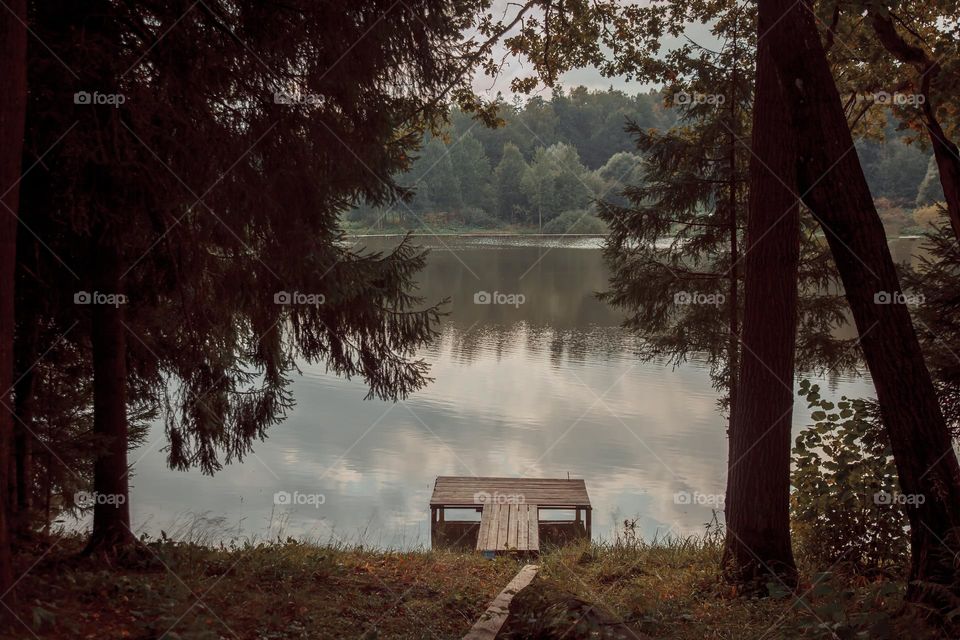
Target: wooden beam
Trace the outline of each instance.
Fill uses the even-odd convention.
[[[538,570],[538,565],[527,564],[520,571],[490,604],[487,609],[462,640],[494,640],[501,629],[508,616],[510,603],[515,595],[532,581]]]

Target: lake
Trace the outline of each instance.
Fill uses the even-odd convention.
[[[135,532],[202,535],[209,539],[297,537],[354,542],[389,548],[430,546],[428,501],[437,475],[519,476],[584,478],[593,504],[593,537],[610,539],[626,519],[637,518],[637,530],[646,537],[702,533],[725,483],[726,423],[704,367],[693,361],[676,368],[635,358],[635,340],[618,328],[622,316],[593,296],[607,281],[597,239],[491,238],[419,238],[418,242],[433,249],[421,279],[421,293],[429,300],[452,299],[438,340],[421,354],[431,365],[432,383],[403,402],[364,401],[366,386],[325,373],[323,366],[306,365],[292,387],[298,405],[241,464],[230,465],[212,477],[166,469],[163,429],[155,424],[144,446],[132,452],[131,515]],[[829,396],[869,396],[873,386],[861,377],[821,381]],[[800,404],[793,413],[795,430],[809,423],[808,411]],[[915,241],[904,240],[892,245],[899,258],[908,257]],[[385,247],[396,240],[371,238],[360,241],[371,247]],[[275,505],[275,494],[285,492],[298,504]]]

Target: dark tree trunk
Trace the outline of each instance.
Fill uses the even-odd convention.
[[[728,426],[727,430],[728,448],[728,465],[734,458],[732,436],[734,413],[737,397],[737,386],[739,378],[739,265],[740,255],[738,243],[738,193],[739,179],[737,162],[739,121],[737,110],[737,71],[739,62],[738,35],[735,31],[733,42],[733,58],[729,96],[729,125],[728,150],[729,180],[727,197],[729,236],[730,266],[728,276],[728,289],[730,314],[728,320],[729,334],[727,348],[728,372]],[[725,497],[725,505],[729,499],[728,493]]]
[[[14,360],[13,349],[15,319],[14,312],[14,296],[17,217],[19,206],[19,188],[27,91],[26,82],[26,27],[27,12],[25,0],[10,0],[0,12],[0,204],[0,303],[0,402],[0,496],[6,497],[7,492],[11,437],[14,419],[10,394],[13,381]],[[0,594],[12,584],[11,553],[7,507],[5,499],[0,509]]]
[[[949,219],[955,236],[960,242],[960,158],[957,145],[947,137],[936,115],[936,109],[931,100],[930,86],[940,73],[941,68],[939,62],[933,58],[922,48],[908,43],[898,32],[888,11],[881,11],[875,6],[870,9],[871,23],[880,42],[896,59],[917,69],[920,82],[919,90],[924,99],[922,106],[923,119],[932,145],[945,198]]]
[[[757,55],[757,73],[753,117],[748,220],[745,255],[744,317],[739,382],[733,422],[726,509],[725,577],[749,592],[762,588],[774,573],[792,588],[797,580],[789,532],[789,473],[795,339],[797,324],[797,287],[799,256],[799,209],[794,190],[795,149],[784,134],[786,120],[769,50],[770,40],[761,40]],[[766,26],[760,21],[761,34]]]
[[[12,522],[12,534],[21,538],[29,535],[31,524],[32,497],[34,489],[33,471],[34,405],[35,367],[39,326],[34,319],[20,320],[21,333],[17,336],[16,355],[15,409],[17,418],[14,425],[13,438],[14,463],[13,468],[15,491],[12,497],[12,510],[16,515]]]
[[[927,101],[923,106],[925,121],[934,152],[941,184],[944,193],[949,218],[955,238],[960,242],[960,154],[957,145],[948,138],[936,117],[933,107]],[[925,76],[924,83],[928,85],[929,81]]]
[[[801,194],[826,233],[858,329],[863,352],[876,389],[883,421],[889,434],[903,493],[924,495],[923,504],[909,503],[906,509],[910,524],[912,559],[908,597],[940,607],[949,606],[936,589],[930,591],[914,581],[957,586],[957,572],[954,551],[957,547],[956,527],[960,522],[960,468],[905,304],[883,304],[899,294],[900,285],[884,232],[861,168],[812,14],[807,8],[790,0],[759,0],[759,20],[774,25],[763,41],[774,43],[773,55],[800,152],[797,170]]]
[[[94,432],[101,444],[94,466],[94,490],[97,499],[94,509],[93,532],[86,552],[99,551],[112,552],[115,548],[134,542],[130,529],[127,454],[128,440],[126,408],[126,331],[123,304],[99,304],[92,299],[92,339],[94,382]],[[116,247],[108,240],[95,248],[94,280],[95,292],[102,294],[121,294],[121,264]]]

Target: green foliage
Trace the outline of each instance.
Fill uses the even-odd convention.
[[[618,152],[609,158],[605,164],[594,172],[596,176],[600,181],[602,185],[600,190],[604,200],[616,206],[625,206],[629,205],[629,199],[624,192],[628,187],[642,184],[644,180],[644,165],[642,157],[634,152]]]
[[[818,639],[855,638],[878,640],[900,637],[900,633],[895,627],[894,615],[902,603],[902,588],[895,583],[886,581],[874,582],[861,589],[855,588],[835,573],[823,573],[813,576],[813,585],[798,597],[784,594],[791,602],[789,608],[790,614],[778,631],[777,636],[783,638],[814,638]]]
[[[481,144],[471,133],[467,133],[452,145],[450,149],[450,158],[453,171],[457,178],[461,198],[464,203],[469,203],[474,207],[488,211],[493,210],[493,190],[490,179],[491,175],[491,167],[488,159]]]
[[[755,18],[752,7],[720,3],[708,7],[717,13],[713,33],[723,44],[716,50],[689,44],[669,54],[671,63],[656,79],[664,84],[678,122],[665,132],[632,123],[627,129],[634,137],[642,160],[634,183],[623,190],[623,200],[605,197],[598,214],[610,227],[604,254],[611,271],[610,284],[602,299],[626,311],[625,327],[642,338],[641,357],[679,364],[692,356],[707,362],[714,386],[725,393],[721,403],[726,405],[737,378],[743,308],[743,265],[748,198],[749,145],[753,94]],[[819,228],[808,215],[802,221],[797,368],[807,370],[844,370],[857,362],[852,340],[835,338],[835,329],[846,323],[846,302],[837,294],[839,281],[827,246],[818,238]],[[605,167],[601,173],[618,171]]]
[[[581,209],[564,212],[544,225],[543,232],[550,234],[604,234],[606,230],[606,224],[590,211]]]
[[[596,181],[590,176],[580,160],[575,147],[562,143],[558,143],[546,148],[538,149],[528,171],[523,178],[522,185],[530,203],[531,217],[538,222],[546,223],[556,217],[564,210],[585,208],[595,195]]]
[[[663,358],[678,364],[694,353],[707,360],[715,386],[727,391],[736,379],[739,319],[741,315],[742,264],[734,247],[742,244],[746,220],[748,151],[742,141],[749,138],[749,115],[752,104],[753,18],[751,10],[729,5],[720,11],[722,18],[714,34],[723,42],[717,51],[691,45],[670,55],[683,74],[679,77],[667,68],[657,80],[668,85],[668,96],[678,117],[677,125],[665,131],[646,128],[635,122],[627,126],[642,159],[639,179],[622,191],[627,203],[606,197],[598,213],[611,229],[604,250],[611,273],[609,290],[602,294],[603,299],[628,313],[624,325],[643,338],[640,356],[647,359]],[[605,167],[602,173],[617,172],[613,167]]]
[[[442,211],[458,210],[463,204],[460,179],[454,166],[450,149],[440,138],[430,137],[409,176],[416,193],[413,206],[420,210],[431,208]],[[394,205],[393,208],[403,209],[402,205]]]
[[[495,101],[499,116],[498,127],[479,126],[472,114],[458,108],[450,109],[448,126],[435,134],[426,134],[409,170],[394,177],[414,193],[407,203],[395,199],[382,209],[360,201],[345,218],[356,226],[389,223],[408,229],[427,225],[434,228],[460,222],[464,208],[482,209],[492,214],[500,226],[515,224],[536,228],[565,210],[586,207],[595,197],[615,194],[638,177],[639,158],[628,151],[633,145],[623,129],[629,119],[653,128],[668,127],[675,115],[662,105],[662,96],[656,91],[629,96],[621,91],[591,91],[581,86],[567,92],[555,89],[549,100],[536,96],[524,104]]]
[[[861,139],[856,142],[856,148],[872,195],[876,198],[889,198],[897,203],[912,206],[918,201],[918,192],[925,182],[929,183],[924,188],[928,193],[936,188],[928,182],[929,166],[932,156],[915,145],[907,144],[907,139],[901,132],[897,132],[892,119],[888,125],[889,130],[883,143],[867,139]],[[938,183],[938,174],[934,173],[933,180]]]
[[[462,210],[461,215],[463,224],[469,228],[492,229],[498,227],[498,221],[482,209],[472,207],[468,207]]]
[[[25,157],[46,159],[21,182],[21,221],[42,236],[40,244],[17,255],[40,256],[29,271],[38,281],[33,300],[17,300],[36,315],[21,318],[22,326],[50,321],[65,328],[77,324],[70,338],[83,345],[96,321],[90,305],[72,304],[75,291],[94,291],[101,261],[119,262],[112,291],[129,297],[120,310],[129,376],[116,384],[128,387],[132,413],[140,400],[162,414],[169,439],[169,463],[178,468],[197,466],[209,473],[245,456],[294,403],[288,387],[297,360],[321,362],[336,374],[364,379],[373,395],[394,400],[427,383],[426,366],[413,352],[434,337],[439,301],[424,302],[412,295],[414,278],[425,257],[407,242],[388,254],[358,253],[341,241],[338,215],[360,200],[383,204],[406,195],[391,177],[410,167],[410,154],[424,131],[447,113],[437,102],[452,84],[464,88],[459,59],[465,18],[481,5],[473,2],[286,2],[280,11],[255,3],[210,1],[186,13],[175,3],[31,3],[31,28],[47,46],[31,48]],[[73,93],[93,91],[126,96],[123,105],[74,103]],[[277,303],[280,292],[299,292],[325,301],[319,305]],[[62,59],[85,61],[71,71]]]
[[[891,448],[874,402],[844,397],[836,404],[821,397],[819,387],[804,379],[800,384],[799,395],[807,400],[814,423],[797,436],[793,450],[792,496],[791,503],[794,540],[801,554],[825,566],[841,565],[854,572],[897,571],[906,561],[909,540],[906,517],[898,501],[901,496]]]
[[[495,170],[495,180],[497,199],[497,215],[500,220],[511,222],[519,220],[526,220],[528,213],[528,204],[526,194],[523,190],[523,178],[529,170],[529,166],[516,145],[510,141],[503,144],[502,157]]]
[[[904,288],[916,294],[921,303],[910,308],[929,370],[937,388],[942,411],[955,438],[960,437],[960,361],[955,355],[960,352],[960,270],[960,248],[949,224],[945,221],[928,231],[917,265],[905,270]],[[944,211],[941,220],[947,217]]]

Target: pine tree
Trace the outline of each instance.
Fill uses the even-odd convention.
[[[495,170],[495,179],[497,198],[497,215],[502,221],[510,223],[526,219],[528,206],[522,185],[523,179],[529,168],[518,148],[515,144],[508,142],[503,144],[502,158]]]
[[[31,22],[48,48],[33,48],[27,147],[35,158],[49,148],[48,162],[30,177],[36,185],[24,203],[27,221],[50,231],[44,242],[79,280],[68,280],[80,305],[63,301],[91,343],[94,431],[103,444],[94,463],[94,490],[125,498],[96,506],[90,549],[111,549],[131,541],[126,482],[130,408],[144,397],[164,413],[171,466],[214,472],[225,462],[241,459],[293,403],[287,389],[296,359],[324,362],[335,374],[363,377],[375,397],[399,398],[426,383],[426,365],[412,353],[432,337],[438,311],[410,294],[414,276],[425,256],[406,241],[390,253],[361,253],[342,242],[337,215],[360,199],[379,204],[407,196],[390,177],[408,167],[410,155],[423,130],[444,114],[440,99],[452,84],[460,88],[460,15],[472,13],[474,4],[426,1],[403,5],[380,2],[319,4],[303,1],[270,8],[259,2],[209,3],[185,13],[177,7],[65,2],[37,6]],[[75,78],[58,60],[85,60]],[[54,86],[76,100],[41,99]],[[76,120],[77,126],[57,145],[53,144]]]
[[[632,125],[627,130],[635,137],[643,159],[639,184],[624,191],[630,203],[623,205],[608,200],[601,206],[600,217],[611,226],[604,253],[611,274],[610,288],[602,298],[628,312],[625,326],[642,337],[640,355],[644,359],[664,358],[678,364],[692,357],[707,360],[715,387],[723,393],[721,403],[727,407],[730,444],[728,471],[732,484],[742,460],[743,448],[735,449],[735,422],[743,349],[745,238],[747,219],[749,150],[753,104],[754,46],[753,13],[733,6],[718,19],[717,35],[725,44],[716,52],[691,45],[687,54],[674,60],[685,74],[674,77],[671,93],[679,124],[664,133]],[[799,345],[798,368],[821,370],[851,367],[855,359],[850,341],[833,339],[831,332],[845,321],[843,299],[833,294],[838,277],[809,216],[791,241],[802,247],[799,270],[786,262],[788,251],[781,256],[792,286],[800,280],[799,327],[783,344],[792,354],[794,338]],[[781,517],[777,546],[790,548],[785,518],[786,494],[772,498]],[[778,380],[779,415],[785,415],[786,434],[789,438],[789,418],[782,405],[791,406],[792,397]],[[777,219],[791,208],[773,206],[770,212]],[[783,456],[789,455],[789,445],[776,450]],[[783,557],[788,574],[793,560]]]
[[[694,354],[707,359],[714,385],[726,395],[735,387],[742,308],[742,248],[746,218],[748,150],[752,104],[753,48],[749,14],[739,16],[732,10],[725,18],[725,45],[716,55],[704,50],[688,58],[689,80],[672,88],[673,109],[678,113],[678,125],[663,133],[634,125],[627,127],[643,157],[635,183],[623,190],[627,203],[621,204],[608,196],[600,209],[600,215],[611,227],[604,254],[612,273],[610,289],[603,298],[628,312],[626,327],[644,337],[643,358],[665,358],[678,364]],[[856,364],[850,341],[832,339],[831,331],[845,321],[843,300],[830,292],[838,278],[812,218],[803,216],[802,288],[798,367],[810,370],[844,370]],[[714,304],[688,304],[695,300],[711,300]]]
[[[490,214],[493,210],[493,194],[490,182],[492,168],[481,144],[471,133],[467,133],[452,145],[449,152],[453,171],[458,183],[463,206],[479,209]]]
[[[824,230],[844,285],[845,294],[860,336],[861,347],[876,388],[881,416],[892,446],[902,492],[926,497],[924,502],[907,509],[911,538],[911,569],[907,600],[923,602],[944,615],[953,609],[958,581],[951,548],[960,524],[960,469],[936,392],[906,305],[886,300],[901,293],[901,287],[881,223],[857,157],[849,152],[853,142],[815,21],[807,9],[784,0],[760,0],[759,10],[761,21],[771,26],[764,39],[775,44],[771,50],[782,95],[780,103],[792,126],[782,130],[785,144],[796,144],[798,149],[793,167],[803,199]]]

